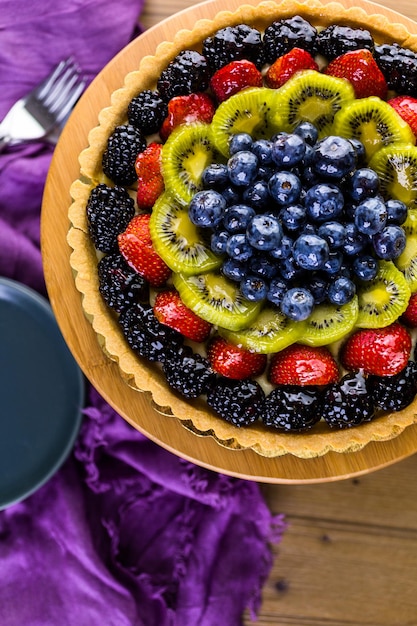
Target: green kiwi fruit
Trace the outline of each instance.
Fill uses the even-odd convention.
[[[218,268],[222,263],[222,258],[211,251],[209,243],[204,237],[199,228],[192,223],[188,215],[188,209],[165,191],[158,199],[153,208],[150,220],[150,232],[153,244],[156,251],[174,272],[181,272],[188,275],[204,272]]]
[[[211,128],[209,124],[197,123],[180,125],[170,134],[162,150],[162,171],[166,190],[184,204],[188,204],[197,191],[202,190],[201,177],[204,169],[210,164],[220,159],[212,140]]]
[[[231,135],[243,132],[248,133],[254,139],[269,138],[283,127],[275,102],[277,91],[265,87],[255,88],[245,89],[227,99],[219,105],[211,122],[213,140],[217,148],[225,157],[229,157],[229,140]]]
[[[307,70],[295,74],[281,87],[277,91],[276,105],[283,122],[283,130],[291,133],[302,120],[312,122],[318,129],[320,137],[330,134],[335,114],[354,99],[354,91],[352,86],[347,80],[323,74],[315,70]]]
[[[338,341],[350,332],[355,327],[358,316],[358,298],[355,296],[350,302],[344,305],[335,305],[327,302],[317,305],[314,309],[310,317],[306,320],[307,324],[303,334],[298,342],[312,346],[323,346]]]
[[[274,353],[280,351],[289,345],[299,340],[302,336],[305,330],[306,322],[296,322],[291,320],[280,312],[278,308],[266,306],[251,325],[243,330],[239,331],[233,331],[222,329],[219,330],[219,334],[232,343],[242,346],[247,349],[265,354]]]
[[[403,273],[412,293],[417,291],[417,209],[409,209],[406,220],[402,225],[406,235],[406,245],[404,250],[398,258],[394,260],[396,267]]]
[[[179,273],[173,274],[173,283],[184,303],[199,316],[209,322],[220,327],[235,331],[248,327],[259,314],[261,306],[260,302],[250,302],[243,297],[239,289],[238,285],[217,272],[209,272],[202,274],[189,276]]]
[[[358,286],[357,291],[359,303],[359,312],[357,322],[357,326],[363,328],[381,328],[387,326],[395,321],[406,309],[411,293],[410,288],[404,275],[391,261],[379,261],[379,269],[377,275],[373,280],[364,282]]]
[[[394,143],[415,143],[415,138],[409,126],[388,103],[375,96],[355,100],[347,105],[335,115],[333,133],[342,137],[358,139],[364,145],[367,162],[381,148]]]
[[[376,171],[380,179],[380,187],[382,195],[386,198],[393,198],[401,200],[406,204],[408,208],[417,208],[417,147],[413,145],[390,145],[377,151],[371,160],[368,166]]]

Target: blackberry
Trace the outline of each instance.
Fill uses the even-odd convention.
[[[138,128],[146,135],[158,132],[164,120],[168,113],[167,103],[163,100],[157,91],[145,90],[131,100],[128,106],[128,120],[130,124]]]
[[[276,59],[290,51],[292,48],[297,47],[306,50],[314,56],[316,53],[316,46],[317,32],[316,28],[299,15],[289,18],[276,21],[266,28],[263,39],[265,59],[269,63],[273,63]]]
[[[137,179],[135,168],[135,162],[137,155],[145,149],[147,144],[145,137],[141,131],[133,126],[129,124],[119,126],[115,129],[108,139],[107,146],[102,158],[102,167],[103,171],[112,181],[118,185],[127,186],[132,185]]]
[[[396,43],[392,44],[384,44],[375,47],[374,55],[378,65],[385,77],[389,88],[403,95],[408,95],[417,96],[417,53],[405,48],[403,48]]]
[[[261,415],[261,411],[265,395],[261,387],[256,381],[247,379],[243,380],[234,380],[223,378],[219,378],[216,382],[209,390],[207,396],[207,404],[222,418],[236,426],[240,427],[249,425],[256,421]]]
[[[244,24],[226,27],[219,30],[212,36],[207,38],[203,41],[202,53],[205,56],[210,67],[215,71],[235,60],[245,59],[251,61],[259,68],[263,65],[264,61],[263,46],[261,33],[256,29]]]
[[[262,408],[262,419],[265,425],[281,430],[295,432],[303,431],[309,429],[317,423],[320,419],[321,413],[322,391],[315,387],[302,387],[294,385],[284,385],[274,388],[267,397]]]
[[[98,266],[99,291],[107,305],[117,313],[121,313],[126,308],[138,301],[143,301],[148,293],[148,282],[130,267],[119,252],[116,252],[105,256],[99,261]]]
[[[182,344],[182,336],[176,331],[162,324],[156,318],[150,305],[136,303],[123,311],[119,317],[119,323],[126,339],[130,347],[139,355],[151,361],[155,361],[164,362],[169,347],[175,345],[178,351]]]
[[[368,380],[368,384],[373,401],[376,407],[385,411],[399,411],[409,406],[414,399],[417,392],[417,364],[413,361],[409,361],[406,367],[399,373],[393,376],[386,376],[382,377],[374,376],[369,376]]]
[[[193,352],[189,346],[184,346],[182,349],[170,352],[169,358],[166,358],[163,365],[163,369],[168,383],[171,388],[187,398],[196,398],[201,395],[206,393],[214,379],[215,375],[207,359],[199,354]]]
[[[374,52],[374,41],[371,33],[367,30],[359,28],[355,29],[347,26],[337,25],[333,24],[324,29],[318,34],[317,41],[318,52],[324,55],[329,61],[348,52],[360,49],[367,49]]]
[[[203,92],[209,87],[210,73],[206,58],[197,51],[189,50],[184,50],[177,55],[162,72],[157,82],[157,88],[161,97],[167,101],[176,96],[184,95],[188,95],[192,93]]]
[[[337,428],[341,429],[353,427],[370,420],[374,417],[374,405],[368,387],[367,382],[361,372],[354,372],[345,375],[340,381],[329,386],[325,392],[323,400],[322,413],[324,419],[331,428]]]
[[[97,250],[105,253],[109,253],[117,249],[117,236],[126,229],[128,224],[135,214],[134,202],[125,189],[119,186],[111,187],[104,184],[99,184],[91,191],[86,208],[89,231],[90,236]]]

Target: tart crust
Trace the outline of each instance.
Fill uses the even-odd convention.
[[[383,441],[395,438],[409,426],[417,421],[417,400],[405,410],[379,417],[373,421],[347,430],[333,431],[320,422],[311,432],[290,434],[268,429],[260,423],[246,428],[238,428],[226,422],[212,412],[203,400],[189,401],[171,391],[159,366],[138,357],[128,346],[115,316],[100,296],[97,272],[97,255],[88,233],[86,206],[91,189],[101,182],[112,185],[101,169],[101,157],[105,149],[108,137],[116,126],[126,122],[126,108],[129,101],[142,90],[155,88],[157,79],[170,60],[185,48],[201,49],[202,40],[224,26],[247,23],[261,30],[275,20],[299,14],[319,28],[335,23],[341,23],[355,27],[365,27],[370,31],[377,43],[394,42],[417,51],[417,36],[410,34],[402,24],[392,24],[384,15],[368,13],[359,7],[346,8],[337,2],[324,5],[316,0],[308,0],[303,3],[285,1],[280,3],[265,1],[256,6],[243,5],[235,12],[224,11],[217,14],[213,20],[201,19],[192,30],[180,30],[172,41],[160,43],[153,56],[144,56],[137,71],[130,72],[125,78],[123,86],[112,94],[110,105],[100,112],[97,126],[89,132],[88,146],[79,156],[80,176],[71,186],[72,203],[69,209],[70,226],[67,239],[72,250],[71,261],[76,286],[82,297],[82,306],[97,335],[100,345],[109,358],[117,362],[124,381],[139,392],[144,392],[157,410],[164,415],[181,421],[184,427],[201,436],[212,436],[221,445],[231,449],[251,449],[264,457],[276,457],[288,454],[301,458],[310,458],[324,455],[330,451],[342,453],[356,452],[372,441]]]

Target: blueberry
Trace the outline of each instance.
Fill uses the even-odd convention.
[[[263,165],[268,165],[272,163],[272,148],[273,142],[269,140],[265,139],[259,139],[254,141],[252,145],[251,150],[258,158],[259,163]]]
[[[318,130],[316,126],[312,123],[306,120],[301,122],[300,122],[294,130],[295,134],[303,138],[307,145],[313,146],[317,142],[318,138]]]
[[[305,141],[301,136],[294,134],[281,134],[274,140],[272,148],[272,161],[280,168],[290,168],[301,162],[305,153]]]
[[[325,301],[327,295],[328,281],[323,277],[319,275],[315,275],[310,278],[308,285],[309,290],[313,296],[315,304],[319,304]]]
[[[263,278],[259,276],[252,275],[248,275],[241,281],[240,286],[240,290],[244,298],[250,301],[258,301],[263,300],[267,297],[268,288],[267,284]]]
[[[356,154],[357,164],[359,165],[365,162],[366,156],[365,146],[364,145],[359,139],[355,138],[350,138],[349,140],[352,145],[354,149]]]
[[[387,215],[387,223],[401,225],[406,220],[408,211],[405,203],[399,200],[394,199],[390,199],[386,201]]]
[[[344,225],[339,222],[335,221],[330,221],[320,225],[318,231],[318,235],[327,241],[330,250],[338,249],[343,245],[346,233]]]
[[[257,174],[258,164],[258,159],[251,151],[239,151],[229,158],[227,165],[229,174],[229,178],[232,183],[233,184],[239,187],[248,187],[255,179]]]
[[[282,237],[282,228],[278,218],[271,215],[263,214],[255,215],[249,223],[246,232],[248,241],[250,245],[259,250],[266,251],[279,247]]]
[[[305,271],[301,269],[295,261],[293,256],[291,255],[281,261],[279,265],[279,273],[280,277],[287,281],[292,281],[301,277],[305,274]]]
[[[230,236],[226,248],[226,254],[233,259],[244,262],[248,260],[252,255],[254,251],[252,247],[249,243],[244,233],[238,233]]]
[[[257,255],[252,256],[249,261],[249,266],[248,270],[250,274],[262,277],[268,280],[272,279],[278,272],[278,268],[276,262],[272,259],[261,253]]]
[[[344,258],[343,254],[339,251],[334,251],[329,253],[329,257],[323,266],[323,270],[329,275],[333,276],[340,273],[343,263]]]
[[[235,154],[240,151],[250,151],[252,148],[253,140],[250,134],[242,132],[243,133],[237,133],[231,136],[229,140],[229,154],[231,155]]]
[[[261,164],[258,169],[257,178],[258,180],[269,181],[272,176],[275,172],[276,171],[274,167],[269,164],[265,164],[265,165]]]
[[[374,249],[376,254],[380,259],[391,260],[398,258],[404,250],[406,243],[406,236],[402,227],[397,225],[386,225],[380,232],[373,236],[372,240]]]
[[[296,321],[301,321],[307,319],[312,313],[314,306],[314,298],[310,291],[302,287],[295,287],[288,290],[283,297],[281,304],[281,311],[288,317]]]
[[[269,287],[266,298],[272,303],[279,306],[281,303],[284,296],[288,289],[287,282],[280,278],[274,278],[269,282]]]
[[[246,262],[238,261],[231,258],[227,258],[223,264],[221,270],[224,275],[231,280],[236,282],[240,282],[246,275],[247,271]]]
[[[380,186],[380,180],[378,174],[370,168],[359,168],[353,172],[350,182],[350,194],[353,200],[357,202],[360,202],[369,197],[373,197],[378,193]]]
[[[290,232],[294,232],[298,231],[305,225],[306,221],[306,210],[304,206],[300,204],[292,204],[282,209],[279,214],[279,218],[283,226],[286,230]]]
[[[215,228],[220,222],[223,216],[223,213],[226,207],[226,202],[224,198],[219,192],[210,189],[197,192],[190,202],[188,211],[191,222],[200,227],[207,228]]]
[[[227,185],[221,192],[225,200],[227,206],[231,206],[231,205],[239,203],[241,200],[240,194],[237,188],[236,188],[232,185]]]
[[[353,222],[349,222],[345,224],[345,240],[342,249],[345,254],[349,256],[355,256],[360,253],[364,250],[368,243],[368,238],[364,234],[359,232],[356,226]]]
[[[254,217],[255,213],[253,208],[244,204],[238,204],[227,207],[224,212],[223,219],[223,225],[229,233],[245,232],[250,220]]]
[[[378,272],[378,262],[373,256],[369,255],[364,255],[357,258],[353,261],[352,267],[354,275],[361,280],[366,281],[374,279]]]
[[[244,190],[242,198],[244,202],[251,205],[257,209],[257,210],[265,208],[269,204],[271,200],[271,195],[270,197],[268,182],[263,180],[257,180]]]
[[[276,171],[271,177],[269,181],[269,191],[273,199],[281,206],[286,206],[297,202],[301,192],[301,182],[298,176],[291,172],[285,171]]]
[[[269,251],[271,257],[276,260],[282,260],[287,258],[291,255],[292,251],[293,243],[292,239],[284,234],[278,247],[273,249]]]
[[[210,239],[210,247],[213,252],[220,255],[225,253],[228,239],[229,239],[230,235],[227,231],[222,230],[218,230],[213,232]]]
[[[387,219],[387,210],[384,201],[378,197],[372,197],[366,199],[357,206],[355,213],[354,221],[358,231],[367,235],[374,235],[382,230],[386,223]]]
[[[333,179],[340,179],[350,172],[355,168],[357,159],[355,149],[350,141],[341,137],[332,135],[324,138],[317,142],[314,148],[313,169],[321,176]]]
[[[226,186],[229,182],[227,166],[224,164],[216,163],[212,163],[204,169],[201,179],[202,184],[204,188],[208,188],[220,190]]]
[[[351,301],[355,294],[356,290],[355,285],[353,281],[346,277],[342,276],[337,278],[333,281],[329,283],[327,294],[328,300],[333,304],[341,306]]]
[[[318,183],[309,188],[305,197],[304,202],[308,216],[312,219],[318,222],[333,220],[342,213],[344,205],[344,197],[339,187],[332,183]]]
[[[297,238],[294,244],[293,253],[296,263],[302,268],[308,270],[317,270],[322,268],[329,257],[329,248],[327,242],[322,238],[316,235],[304,234]]]

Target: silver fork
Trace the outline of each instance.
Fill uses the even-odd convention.
[[[40,139],[45,137],[62,123],[69,114],[83,91],[86,85],[79,68],[71,58],[60,62],[48,77],[37,86],[27,95],[16,102],[9,111],[0,125],[0,152],[4,150],[7,145]]]

